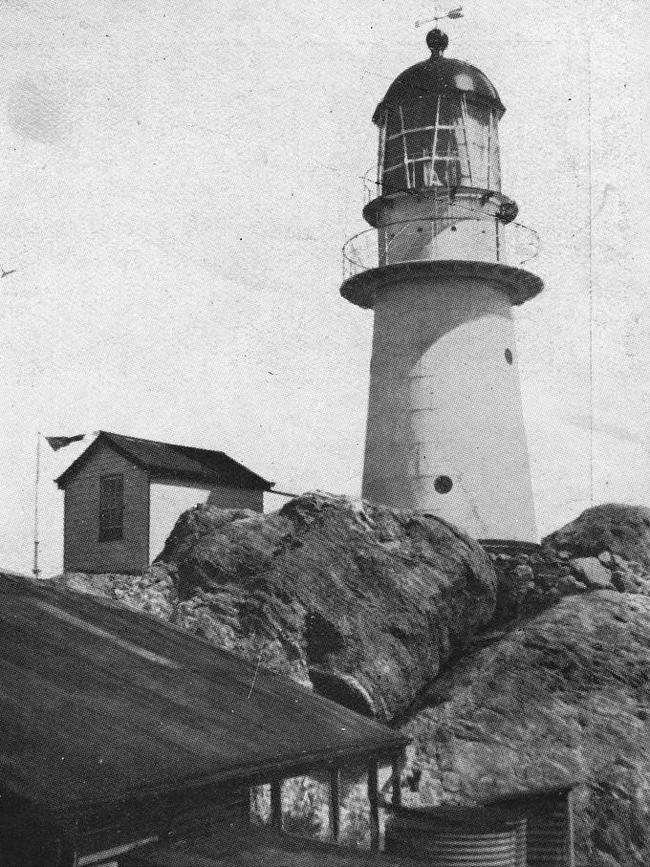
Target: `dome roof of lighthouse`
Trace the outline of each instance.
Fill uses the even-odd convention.
[[[474,102],[490,105],[502,115],[505,110],[496,89],[484,73],[474,66],[461,60],[443,57],[442,53],[448,45],[448,37],[436,28],[427,35],[427,43],[432,53],[430,58],[408,68],[396,78],[377,107],[373,116],[373,122],[378,123],[384,110],[399,105],[404,105],[429,96],[463,94]]]

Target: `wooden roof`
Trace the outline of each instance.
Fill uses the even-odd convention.
[[[302,773],[320,764],[354,762],[398,752],[408,739],[285,678],[259,668],[252,691],[255,667],[239,657],[150,616],[92,596],[60,590],[32,580],[0,575],[0,772],[0,787],[59,818],[133,797],[194,791],[200,786],[228,780],[255,782]]]
[[[271,490],[273,484],[222,452],[125,436],[100,430],[98,437],[93,442],[56,480],[58,487],[64,489],[70,479],[79,471],[103,443],[136,465],[148,471],[154,478],[173,479],[257,490]]]

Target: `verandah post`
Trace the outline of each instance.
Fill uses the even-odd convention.
[[[370,807],[370,846],[373,851],[379,850],[379,814],[378,791],[378,769],[376,760],[370,763],[368,767],[368,795]]]
[[[338,842],[340,835],[340,768],[335,767],[330,770],[330,824],[331,836],[334,841]]]
[[[399,810],[402,804],[401,793],[401,783],[400,756],[393,756],[391,767],[392,791],[392,806],[394,810]]]
[[[271,783],[271,826],[278,831],[282,831],[283,826],[282,815],[282,803],[281,794],[282,780],[276,780]]]

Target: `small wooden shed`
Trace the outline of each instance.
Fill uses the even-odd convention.
[[[248,834],[250,786],[271,783],[273,824],[282,827],[281,780],[317,771],[329,773],[333,838],[338,830],[338,776],[343,766],[367,767],[373,844],[378,842],[377,764],[393,763],[394,775],[407,738],[316,694],[285,677],[271,673],[156,618],[92,596],[59,590],[24,577],[0,576],[0,864],[78,867],[95,864],[141,863],[151,848],[223,833]]]
[[[263,512],[264,492],[270,492],[274,485],[223,452],[167,443],[100,431],[95,440],[55,481],[65,493],[64,514],[64,572],[141,574],[160,551],[180,514],[198,503],[207,502],[220,508],[245,509]]]

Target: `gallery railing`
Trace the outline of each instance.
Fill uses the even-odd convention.
[[[466,216],[446,215],[434,218],[397,221],[358,233],[349,239],[343,247],[343,277],[346,279],[369,269],[397,263],[445,260],[472,260],[521,266],[537,256],[539,251],[539,236],[531,229],[517,222],[504,223],[495,216],[474,212]]]

